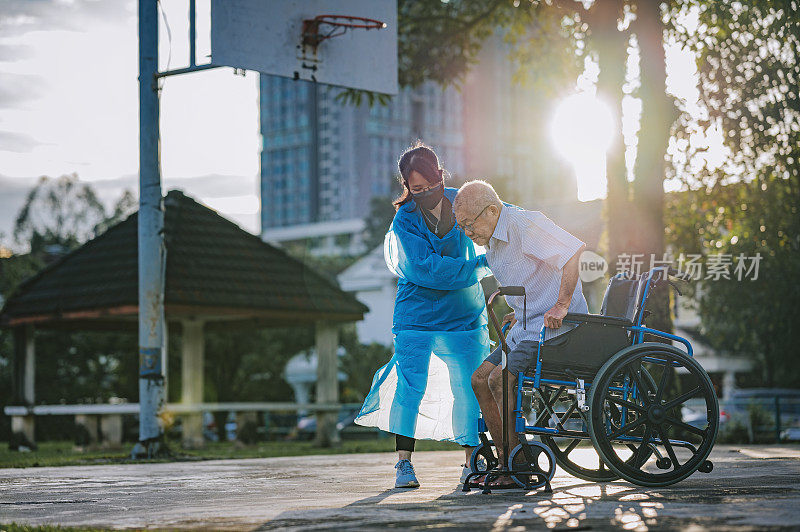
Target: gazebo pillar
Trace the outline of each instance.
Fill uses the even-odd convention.
[[[28,406],[33,406],[35,402],[35,345],[34,338],[35,330],[32,324],[15,328],[14,340],[15,358],[15,374],[16,391],[14,389],[15,399],[23,402]],[[29,442],[35,443],[35,415],[12,416],[12,432],[22,433]]]
[[[204,322],[196,319],[187,319],[182,321],[182,390],[181,403],[191,405],[197,405],[203,402],[204,388]],[[184,447],[196,448],[204,445],[202,425],[202,412],[192,412],[185,415],[183,421],[183,443]]]
[[[338,328],[333,324],[321,321],[316,324],[317,381],[316,388],[316,403],[321,404],[338,403],[338,360],[337,356],[338,340]],[[316,442],[318,446],[328,447],[338,443],[340,439],[336,426],[338,419],[338,412],[318,412],[316,416],[317,422]]]

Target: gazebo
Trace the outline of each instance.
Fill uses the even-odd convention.
[[[323,275],[301,261],[268,244],[178,190],[171,190],[164,199],[166,260],[165,289],[165,321],[169,332],[179,331],[182,336],[182,401],[172,409],[187,414],[184,424],[184,442],[191,444],[202,444],[201,410],[214,409],[203,402],[204,331],[214,329],[276,327],[314,323],[316,330],[316,351],[319,357],[316,401],[319,418],[317,438],[324,444],[336,438],[335,428],[338,397],[337,370],[338,324],[361,320],[367,308]],[[35,330],[47,328],[136,331],[138,326],[137,213],[124,220],[24,281],[6,301],[0,314],[0,326],[14,329],[14,372],[13,387],[16,406],[5,407],[6,413],[12,416],[12,429],[33,441],[36,415],[79,413],[67,405],[35,405]],[[87,413],[138,412],[138,405],[82,405]]]

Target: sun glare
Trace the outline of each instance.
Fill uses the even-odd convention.
[[[557,151],[574,166],[577,179],[578,200],[585,201],[606,197],[606,152],[610,146],[614,125],[612,113],[606,105],[591,94],[581,93],[564,98],[557,106],[551,124],[551,136]]]

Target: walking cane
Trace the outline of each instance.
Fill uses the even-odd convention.
[[[508,471],[507,462],[509,455],[509,444],[507,431],[508,423],[507,394],[508,388],[508,379],[507,356],[510,350],[503,334],[499,323],[492,307],[495,299],[497,295],[519,296],[523,296],[523,326],[525,329],[526,321],[526,297],[525,288],[521,286],[509,286],[500,288],[491,295],[487,303],[487,308],[494,327],[498,335],[501,346],[502,388],[502,446],[504,459],[500,465],[502,471]]]

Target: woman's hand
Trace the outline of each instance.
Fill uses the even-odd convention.
[[[510,323],[510,324],[509,328],[513,327],[517,321],[515,318],[515,315],[513,311],[510,313],[506,314],[503,318],[501,325],[501,330],[504,326],[505,328],[506,323]]]

